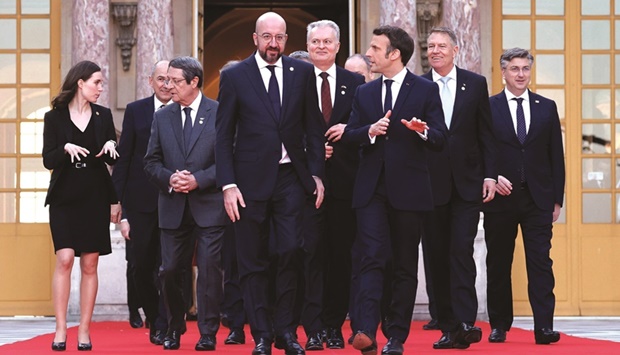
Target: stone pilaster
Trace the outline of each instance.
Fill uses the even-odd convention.
[[[82,60],[90,60],[96,63],[101,67],[104,80],[109,84],[110,76],[110,61],[109,56],[110,50],[109,46],[110,36],[109,29],[110,13],[109,15],[110,4],[109,0],[87,1],[73,0],[72,21],[73,25],[72,30],[72,65]],[[110,99],[109,85],[107,85],[98,100],[98,104],[109,107],[110,103]]]
[[[416,0],[381,0],[381,10],[380,21],[381,25],[390,25],[397,26],[407,31],[414,40],[414,42],[417,42],[417,30],[416,25],[417,21],[416,16]],[[414,53],[407,66],[412,72],[419,72],[419,65],[418,61],[419,55],[419,49],[416,43]]]
[[[443,25],[454,30],[458,38],[459,51],[455,61],[457,66],[477,73],[481,73],[482,64],[481,60],[482,56],[481,45],[480,14],[479,1],[475,0],[442,0],[443,16]]]
[[[160,0],[156,1],[148,0],[141,0],[138,4],[137,26],[136,85],[136,100],[152,95],[152,90],[148,83],[148,77],[151,73],[152,68],[155,63],[160,60],[168,60],[172,59],[173,51],[173,25],[172,0]]]

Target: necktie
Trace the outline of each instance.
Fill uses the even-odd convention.
[[[448,83],[450,79],[449,77],[443,77],[439,79],[443,82],[443,87],[441,92],[441,96],[442,106],[444,114],[446,125],[449,129],[451,122],[453,110],[453,104],[454,106],[453,100]]]
[[[384,114],[388,112],[387,111],[392,109],[392,97],[391,86],[393,82],[393,80],[389,79],[385,79],[387,80],[384,80],[386,92],[385,91],[384,110]]]
[[[268,95],[276,116],[278,119],[280,118],[281,106],[279,88],[275,73],[275,65],[269,65],[266,67],[270,70],[271,74],[268,89]]]
[[[526,129],[524,112],[522,104],[523,98],[513,98],[517,103],[516,117],[517,125],[517,138],[522,145],[525,140],[527,134]],[[522,162],[520,174],[521,174],[520,178],[522,183],[526,181],[524,166]]]
[[[157,110],[159,110],[165,107],[167,105],[163,104],[160,106],[159,106]]]
[[[183,110],[185,114],[185,120],[183,130],[183,135],[186,152],[186,154],[189,147],[189,143],[191,135],[192,127],[191,112],[191,108],[186,106]]]
[[[322,79],[321,92],[321,107],[322,113],[325,121],[329,126],[329,123],[332,111],[332,104],[331,99],[330,88],[329,83],[327,79],[329,74],[323,71],[320,75]]]

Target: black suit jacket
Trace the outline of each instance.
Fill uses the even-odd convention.
[[[67,107],[60,109],[53,109],[47,112],[44,117],[44,144],[42,153],[44,166],[52,172],[50,183],[45,201],[45,205],[54,203],[54,196],[53,192],[57,181],[63,178],[63,173],[71,163],[70,155],[66,154],[64,150],[65,143],[73,143],[73,124],[71,120],[68,108]],[[116,136],[111,112],[108,108],[95,104],[91,104],[92,118],[94,125],[96,138],[97,152],[89,152],[92,154],[98,154],[108,140],[116,141]],[[109,191],[110,203],[113,204],[118,202],[114,187],[112,183],[111,178],[105,163],[112,165],[116,163],[116,159],[112,159],[109,155],[105,154],[99,160],[101,163],[96,167],[104,177],[106,182],[106,187],[93,187],[96,188],[107,188]]]
[[[316,95],[312,95],[313,87],[313,65],[284,56],[282,57],[283,71],[282,106],[280,119],[276,117],[268,97],[254,54],[245,60],[221,73],[218,100],[220,104],[217,114],[216,126],[217,132],[216,152],[217,158],[217,182],[220,187],[233,183],[237,185],[246,199],[261,201],[269,199],[275,187],[281,156],[281,145],[284,144],[293,165],[306,192],[311,195],[316,188],[312,175],[324,178],[324,142],[323,131],[320,122],[323,118],[317,110]]]
[[[432,179],[433,196],[437,205],[444,205],[450,201],[453,183],[456,187],[458,195],[465,201],[482,201],[482,185],[485,178],[497,179],[497,174],[495,162],[495,140],[493,135],[487,83],[484,77],[474,73],[457,67],[457,78],[456,93],[451,124],[448,131],[446,143],[441,151],[435,152],[429,152],[429,167]],[[432,81],[432,72],[428,71],[423,77]]]
[[[357,146],[344,143],[340,141],[328,143],[334,148],[332,157],[326,161],[325,179],[326,194],[335,198],[351,200],[353,193],[353,184],[359,163],[359,150]],[[335,99],[329,125],[322,120],[323,131],[326,132],[329,127],[339,124],[347,124],[349,120],[351,111],[354,94],[358,86],[364,84],[364,77],[358,74],[349,71],[337,66],[336,71]],[[315,74],[314,78],[315,86],[317,78]],[[316,88],[314,92],[318,94]]]
[[[119,157],[112,174],[112,180],[116,189],[116,193],[124,208],[140,212],[151,212],[156,211],[158,191],[154,185],[149,182],[144,170],[143,159],[146,153],[154,111],[154,95],[128,104],[125,111],[120,141],[117,149]]]
[[[525,167],[525,176],[532,198],[540,209],[552,211],[556,203],[562,207],[565,183],[565,169],[561,128],[556,103],[551,100],[529,91],[531,119],[529,130],[523,145],[518,141],[504,90],[502,92],[490,98],[490,102],[493,122],[493,128],[497,142],[497,158],[498,174],[504,176],[513,183],[513,189],[519,188],[521,176],[521,165]],[[516,203],[513,199],[515,195],[503,196],[496,194],[494,200],[484,205],[484,211],[500,211],[508,208]]]
[[[370,126],[384,116],[381,95],[383,77],[358,87],[355,95],[351,116],[342,140],[361,146],[361,159],[354,187],[353,200],[353,208],[365,207],[374,195],[379,179],[383,170],[389,203],[396,209],[408,211],[431,211],[434,207],[430,178],[428,167],[427,149],[441,149],[444,145],[446,130],[438,88],[436,84],[407,72],[393,108],[387,135],[378,136],[374,144],[370,144],[368,133]],[[411,131],[401,123],[401,119],[411,120],[413,116],[426,122],[429,127],[427,140],[422,139],[417,132]]]

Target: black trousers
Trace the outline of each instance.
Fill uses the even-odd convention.
[[[243,301],[243,297],[240,284],[236,248],[236,239],[234,231],[234,226],[231,224],[226,227],[224,236],[222,252],[222,257],[224,273],[224,296],[222,301],[221,312],[228,320],[229,327],[232,329],[239,329],[243,328],[246,322],[246,318]]]

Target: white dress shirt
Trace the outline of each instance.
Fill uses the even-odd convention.
[[[336,76],[336,66],[334,63],[329,69],[325,71],[328,75],[327,79],[329,84],[332,107],[332,109],[335,102]],[[324,71],[322,71],[316,67],[314,68],[316,79],[317,93],[318,95],[319,107],[322,111],[322,93],[321,88],[323,80],[320,74]]]
[[[526,134],[529,130],[531,119],[530,104],[529,93],[526,89],[523,94],[519,96],[516,96],[507,89],[504,89],[505,93],[509,107],[514,128],[517,135],[517,125],[516,112],[518,104],[513,98],[523,98],[522,104],[524,113],[525,122],[526,130]]]

